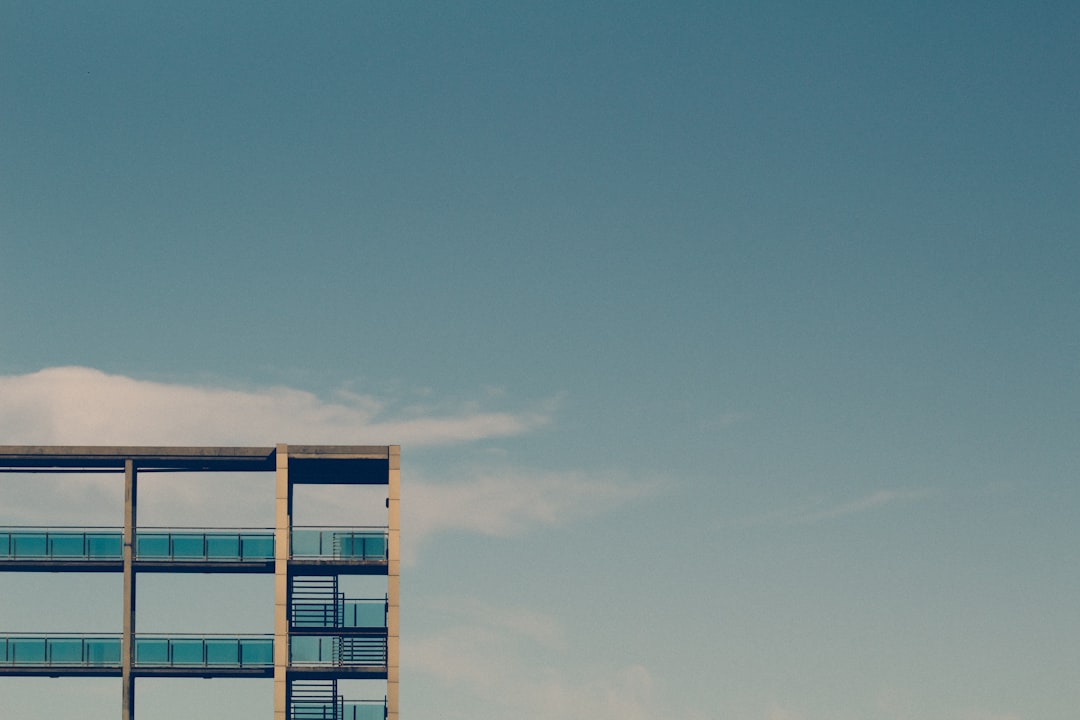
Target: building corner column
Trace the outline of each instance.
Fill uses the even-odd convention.
[[[289,607],[290,601],[288,567],[291,545],[292,490],[288,472],[288,445],[279,443],[276,447],[275,536],[275,609],[273,657],[274,661],[274,720],[287,720],[289,699],[288,675],[289,655]]]
[[[392,444],[389,448],[388,481],[388,558],[387,609],[387,720],[398,720],[399,645],[400,585],[400,446]]]
[[[136,599],[136,578],[133,564],[136,547],[137,509],[137,471],[133,459],[126,459],[124,464],[125,470],[124,520],[123,541],[123,630],[121,646],[122,704],[122,720],[135,720],[135,678],[131,675],[135,657]]]

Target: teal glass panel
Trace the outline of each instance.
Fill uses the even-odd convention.
[[[274,540],[273,536],[267,535],[244,535],[242,538],[242,559],[247,560],[269,560],[274,558]]]
[[[83,665],[83,640],[79,638],[51,638],[47,640],[48,650],[48,656],[51,663],[57,665]]]
[[[384,534],[356,533],[341,533],[338,539],[341,556],[365,559],[381,559],[386,557],[386,540]]]
[[[211,666],[237,666],[240,662],[240,642],[235,639],[208,639],[205,641],[206,647],[206,654],[207,664]]]
[[[122,558],[122,535],[118,533],[103,534],[88,534],[86,543],[87,545],[87,554],[90,559],[115,559]]]
[[[0,638],[0,663],[8,663],[10,662],[8,641],[7,638]]]
[[[365,703],[352,703],[346,702],[343,706],[343,720],[384,720],[385,716],[385,705],[382,703],[371,702]]]
[[[358,532],[342,530],[295,529],[292,533],[292,553],[294,557],[336,557],[352,559],[380,560],[385,559],[387,542],[384,532]]]
[[[351,534],[343,534],[339,535],[338,541],[341,555],[345,557],[355,557],[364,558],[364,537]]]
[[[91,665],[119,665],[121,660],[121,640],[117,638],[92,638],[85,641],[86,664]]]
[[[13,554],[13,547],[12,538],[10,533],[0,533],[0,557],[5,558],[10,558]]]
[[[387,537],[382,534],[368,536],[365,540],[365,551],[366,557],[371,558],[385,559],[387,556],[387,546],[388,542]]]
[[[172,653],[171,664],[178,665],[204,665],[203,650],[203,639],[179,639],[175,638],[170,640]]]
[[[12,533],[13,549],[13,557],[18,558],[45,557],[47,548],[45,533],[19,532],[21,533]]]
[[[135,644],[136,656],[136,663],[143,664],[154,664],[161,665],[168,664],[169,659],[168,654],[169,645],[168,640],[160,638],[136,638]]]
[[[240,640],[241,650],[241,664],[244,666],[273,666],[273,640],[269,638],[248,638]]]
[[[9,651],[12,661],[17,664],[43,664],[46,660],[46,638],[9,638]]]
[[[136,538],[136,555],[141,559],[167,559],[169,556],[169,535],[165,533],[139,533]]]
[[[48,540],[50,557],[85,557],[84,537],[84,533],[70,534],[60,534],[50,533]]]
[[[346,601],[343,616],[344,627],[365,628],[386,627],[386,606],[384,601]]]
[[[214,560],[237,560],[240,556],[240,538],[238,534],[207,534],[206,538],[207,550],[207,558]]]
[[[290,653],[292,662],[299,664],[323,664],[332,663],[336,657],[334,637],[318,636],[293,636],[291,640]]]
[[[203,534],[183,534],[177,533],[172,535],[172,557],[182,560],[185,559],[203,559],[205,555],[204,549]]]
[[[322,549],[322,545],[323,533],[317,530],[294,529],[291,535],[292,543],[292,552],[293,556],[306,557],[319,556],[323,554]]]

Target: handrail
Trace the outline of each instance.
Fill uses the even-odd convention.
[[[355,636],[325,635],[313,636],[293,635],[290,642],[290,665],[309,667],[376,666],[385,666],[387,662],[387,638],[383,636]]]
[[[268,561],[273,559],[274,530],[265,528],[168,528],[146,527],[136,529],[136,560],[228,562]],[[123,556],[123,534],[120,528],[48,528],[28,527],[0,527],[0,561],[120,561]]]
[[[306,526],[294,526],[291,530],[291,555],[293,559],[383,561],[387,560],[388,526],[348,527]]]
[[[293,600],[291,611],[291,623],[293,627],[338,629],[345,628],[387,628],[387,598],[351,598],[339,593],[334,601],[305,600]]]
[[[346,700],[340,695],[331,701],[296,701],[291,704],[289,716],[290,720],[384,720],[386,713],[386,700]]]
[[[224,634],[140,633],[135,636],[134,668],[241,668],[264,669],[273,666],[273,635],[254,634],[236,635]],[[116,667],[120,666],[121,634],[71,633],[0,633],[0,667]],[[383,636],[316,635],[312,636],[292,636],[290,644],[290,665],[313,667],[384,666],[387,662],[387,638]]]
[[[223,667],[252,668],[264,668],[273,666],[273,635],[242,635],[169,633],[165,634],[137,634],[135,640],[135,653],[134,666],[140,668],[189,667],[219,668]]]
[[[166,634],[136,634],[134,666],[142,668],[182,667],[219,668],[265,668],[273,666],[273,635],[195,634],[170,633]],[[0,633],[0,666],[38,666],[71,668],[86,667],[119,667],[121,662],[121,634],[73,633]]]
[[[274,559],[275,530],[268,528],[230,528],[138,527],[135,536],[135,560],[165,562],[268,562]],[[123,559],[123,530],[115,527],[64,527],[10,526],[0,528],[0,561],[15,562],[73,562],[84,561],[117,562]],[[295,559],[376,562],[385,562],[388,558],[389,532],[387,526],[294,526],[291,530],[291,557]]]
[[[233,561],[244,562],[267,562],[274,558],[274,530],[262,528],[139,528],[136,532],[135,560],[145,560],[195,562]]]
[[[121,662],[121,639],[119,635],[91,633],[31,633],[13,632],[0,634],[0,666],[39,666],[65,668],[74,667],[119,667]]]
[[[61,529],[24,527],[0,527],[0,559],[15,560],[38,560],[45,559],[68,560],[118,560],[122,558],[122,531],[112,528]]]

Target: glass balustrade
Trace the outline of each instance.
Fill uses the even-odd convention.
[[[154,529],[138,531],[136,535],[136,559],[141,561],[212,562],[266,562],[274,559],[274,532],[267,530],[177,530]]]
[[[274,559],[274,532],[268,530],[215,529],[148,529],[136,531],[135,559],[149,561],[266,562]],[[119,561],[123,559],[123,531],[111,529],[10,529],[0,529],[0,561]]]
[[[387,657],[387,638],[382,636],[305,636],[296,635],[290,638],[290,663],[299,666],[333,667],[346,666],[385,666]]]
[[[136,532],[135,559],[140,561],[165,562],[267,562],[274,560],[274,531],[259,529],[191,529],[145,528]],[[123,557],[123,532],[118,529],[90,529],[0,528],[0,561],[121,561]],[[387,533],[385,528],[314,528],[296,527],[291,530],[293,559],[383,562],[387,561]]]
[[[0,637],[0,665],[13,667],[26,666],[39,666],[67,668],[119,667],[120,663],[121,643],[119,636],[112,636],[51,634],[45,635],[13,634]]]
[[[384,720],[386,716],[386,709],[385,702],[381,701],[361,701],[359,702],[345,702],[342,704],[343,714],[340,716],[341,720]]]
[[[267,668],[273,666],[273,636],[211,636],[164,635],[160,636],[135,636],[135,666],[141,668]],[[93,668],[100,667],[119,667],[121,662],[121,637],[115,636],[49,634],[45,635],[13,634],[0,637],[0,666],[17,667]]]
[[[385,561],[387,557],[387,534],[385,528],[324,528],[294,527],[291,534],[292,540],[292,558],[297,559],[308,559],[321,560],[326,559],[372,561]]]
[[[385,701],[340,701],[338,702],[296,702],[292,704],[292,712],[290,716],[293,720],[384,720],[386,715]]]
[[[264,668],[273,666],[273,639],[269,636],[238,637],[234,636],[198,636],[163,635],[159,636],[137,636],[135,642],[135,666],[141,668]]]
[[[31,528],[0,528],[0,560],[26,560],[30,561],[53,560],[92,560],[115,561],[122,559],[123,541],[122,532],[109,529],[57,529]]]
[[[292,609],[292,626],[299,628],[386,628],[386,599],[346,599],[335,603],[329,603],[294,601]]]

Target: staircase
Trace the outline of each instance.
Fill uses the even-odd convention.
[[[343,705],[342,698],[337,694],[337,680],[293,680],[291,684],[291,695],[289,720],[343,720]]]
[[[344,597],[339,591],[338,578],[335,574],[330,576],[297,576],[292,579],[292,592],[291,623],[293,627],[318,628],[340,628],[343,623]]]

